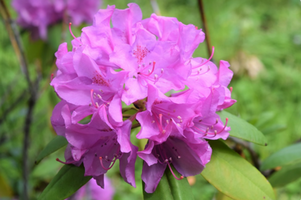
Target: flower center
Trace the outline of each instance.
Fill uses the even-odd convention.
[[[149,52],[149,50],[145,47],[141,47],[141,45],[137,45],[137,48],[135,49],[138,49],[133,51],[133,55],[137,58],[137,62],[140,64],[145,57],[146,57]]]
[[[105,86],[109,87],[109,83],[104,79],[102,75],[97,72],[95,72],[95,75],[92,79],[92,83],[103,86]]]
[[[167,147],[166,145],[163,146],[164,143],[157,146],[159,147],[155,148],[154,149],[154,154],[157,158],[158,162],[161,164],[167,164],[173,176],[178,180],[180,180],[184,178],[183,176],[180,176],[180,178],[177,177],[173,171],[171,165],[170,165],[173,161],[172,156],[167,154],[165,150]],[[178,152],[177,147],[176,149],[173,145],[171,155],[172,153],[175,158],[176,156],[176,159],[180,159],[181,157],[179,153]]]
[[[103,99],[103,97],[98,93],[94,92],[94,91],[92,88],[90,94],[91,100],[90,107],[92,104],[95,108],[99,108],[101,106],[108,106],[110,104],[111,100],[107,100],[109,101]],[[102,90],[99,91],[102,92]]]

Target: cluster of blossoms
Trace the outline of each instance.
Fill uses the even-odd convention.
[[[19,15],[17,21],[20,26],[24,28],[29,29],[32,31],[33,38],[40,38],[45,40],[47,37],[47,27],[53,24],[66,18],[70,21],[75,25],[79,25],[83,22],[91,23],[94,15],[97,11],[101,1],[99,0],[13,0],[12,5],[18,14]]]
[[[144,160],[142,179],[145,183],[145,191],[149,193],[154,192],[167,166],[177,179],[199,174],[210,160],[212,151],[206,139],[215,140],[220,138],[224,139],[228,138],[230,128],[222,122],[216,112],[232,105],[236,101],[231,98],[231,92],[227,87],[233,75],[227,61],[220,61],[219,70],[210,59],[192,57],[193,52],[204,39],[205,35],[202,31],[193,25],[184,25],[175,18],[158,16],[153,13],[150,18],[142,20],[142,12],[137,4],[128,4],[129,8],[123,10],[115,9],[114,5],[98,11],[94,18],[93,25],[82,29],[82,35],[72,41],[72,51],[68,51],[66,43],[61,44],[56,54],[58,70],[51,83],[61,100],[54,109],[51,122],[58,135],[64,136],[69,143],[65,153],[66,164],[72,163],[76,165],[84,164],[86,176],[93,176],[99,185],[103,187],[103,176],[114,164],[119,158],[120,172],[125,181],[135,187],[135,163],[137,156]],[[135,136],[139,139],[148,139],[144,150],[139,151],[130,141],[131,129],[141,126],[141,131]],[[171,165],[183,176],[178,178],[172,170]],[[89,123],[82,123],[87,119]]]

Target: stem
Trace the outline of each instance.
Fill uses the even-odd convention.
[[[160,10],[156,0],[150,0],[151,5],[155,14],[159,16],[161,15],[160,12]]]
[[[36,103],[37,97],[37,93],[40,80],[40,74],[38,73],[36,81],[33,83],[31,82],[29,73],[28,66],[23,48],[21,42],[20,35],[13,20],[11,19],[10,14],[3,0],[0,0],[0,13],[4,21],[6,29],[10,38],[11,43],[18,58],[21,67],[21,71],[24,73],[25,77],[28,87],[29,94],[30,96],[28,102],[28,108],[23,128],[24,133],[23,144],[23,153],[22,157],[23,159],[22,163],[23,185],[23,190],[22,199],[27,200],[29,199],[28,188],[29,180],[29,164],[28,153],[30,138],[30,131],[33,115],[33,110]]]
[[[132,125],[131,129],[132,129],[142,126],[138,123],[133,125]]]
[[[132,110],[138,111],[140,110],[135,107],[131,107],[129,108],[122,108],[122,113]]]
[[[5,24],[6,29],[9,35],[12,45],[20,63],[21,69],[25,76],[28,86],[29,89],[33,88],[32,87],[32,85],[29,74],[27,62],[26,60],[24,51],[21,44],[21,41],[19,33],[14,22],[11,18],[8,10],[3,0],[0,0],[0,12],[2,17]]]
[[[205,18],[204,8],[202,0],[198,0],[199,5],[199,9],[201,17],[202,25],[203,25],[203,29],[205,34],[205,38],[206,44],[208,55],[209,57],[212,53],[211,52],[211,45],[209,33],[207,26],[206,17]],[[212,57],[212,62],[214,62],[213,59]]]
[[[0,124],[2,124],[5,120],[7,115],[17,106],[25,99],[27,99],[27,91],[23,91],[15,101],[11,103],[9,107],[2,112],[2,116],[0,118]]]

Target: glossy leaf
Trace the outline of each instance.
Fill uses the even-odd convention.
[[[168,167],[167,168],[157,187],[157,188],[154,193],[149,193],[143,192],[144,198],[146,200],[156,200],[160,199],[169,200],[184,200],[188,199],[192,200],[193,199],[193,195],[191,189],[191,188],[186,178],[182,179],[183,180],[178,180],[173,176]],[[180,174],[173,168],[174,173],[180,178]]]
[[[277,152],[273,154],[266,159],[264,161],[261,166],[261,170],[264,170],[274,168],[278,166],[284,166],[292,164],[301,162],[301,143],[298,143],[285,148],[280,150]]]
[[[242,119],[225,111],[220,111],[222,112],[218,112],[219,117],[220,116],[222,121],[225,122],[225,119],[228,118],[228,126],[232,127],[231,128],[230,135],[231,136],[238,138],[255,143],[256,144],[263,145],[267,145],[267,141],[264,135],[255,127],[249,123]]]
[[[292,182],[297,180],[297,179],[301,178],[301,163],[299,163],[295,165],[286,166],[282,168],[278,171],[273,174],[272,175],[269,179],[269,180],[273,187],[282,187]]]
[[[37,164],[44,158],[54,152],[66,145],[68,144],[67,140],[62,136],[56,136],[55,138],[51,140],[48,144],[40,153],[37,157],[36,161],[34,162]]]
[[[221,192],[233,199],[238,200],[258,200],[263,199],[261,200],[275,199],[274,193],[272,187],[266,179],[257,169],[222,142],[223,141],[211,141],[209,142],[213,150],[211,160],[201,174],[206,180],[214,186]]]
[[[88,182],[92,177],[90,176],[84,176],[84,171],[85,171],[83,166],[78,167],[74,165],[64,165],[61,169],[51,181],[39,197],[38,200],[54,200],[52,199],[62,200],[70,196],[75,193],[78,189]]]
[[[233,200],[233,199],[220,192],[218,192],[215,198],[217,200]]]

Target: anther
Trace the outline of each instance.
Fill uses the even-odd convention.
[[[230,87],[230,91],[232,94],[233,87]]]

